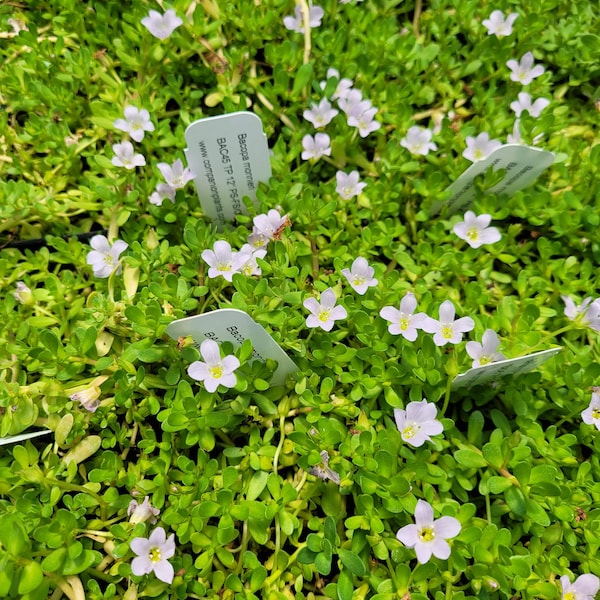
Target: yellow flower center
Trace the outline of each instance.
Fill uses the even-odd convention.
[[[475,241],[478,237],[478,232],[477,228],[473,227],[472,227],[467,230],[467,238],[471,241]]]
[[[217,267],[218,270],[221,271],[230,271],[231,269],[231,265],[228,263],[219,263]]]
[[[418,425],[414,423],[410,423],[405,426],[402,432],[403,439],[404,438],[410,439],[416,436],[420,428],[419,425]]]
[[[451,339],[453,336],[453,329],[452,327],[448,325],[444,325],[443,327],[442,325],[441,332],[442,336],[446,339]]]
[[[215,379],[220,379],[223,375],[223,369],[220,365],[216,365],[218,366],[209,367],[209,372],[212,378]]]
[[[330,316],[330,311],[326,310],[321,310],[318,317],[321,322],[325,322],[329,320]]]
[[[484,158],[484,154],[481,149],[475,149],[474,152],[474,156],[475,160],[479,160],[483,158]]]
[[[149,556],[151,561],[154,562],[159,562],[161,559],[161,551],[158,547],[154,547],[150,549]]]
[[[592,409],[592,418],[595,419],[600,419],[600,407]]]
[[[563,595],[563,600],[576,600],[576,594],[572,592],[568,592]]]
[[[480,365],[485,365],[491,363],[491,357],[487,356],[483,356],[479,358],[479,361]]]
[[[363,277],[355,276],[354,279],[354,283],[356,286],[360,286],[365,284],[365,280]]]
[[[399,320],[399,326],[402,331],[406,331],[408,329],[409,325],[409,320],[406,316],[401,316]]]
[[[420,529],[418,533],[418,537],[421,542],[429,542],[433,541],[435,537],[435,533],[433,529],[430,527],[424,527]]]

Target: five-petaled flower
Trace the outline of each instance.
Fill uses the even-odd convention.
[[[265,214],[260,214],[253,218],[253,231],[251,235],[257,236],[256,240],[264,240],[264,243],[253,244],[251,240],[250,244],[260,247],[265,245],[270,241],[279,238],[284,228],[291,225],[288,214],[281,216],[278,210],[272,209]]]
[[[418,155],[427,155],[430,150],[437,150],[437,145],[431,141],[433,134],[431,130],[417,126],[411,126],[408,130],[406,136],[400,141],[400,145],[408,150],[413,154]]]
[[[194,176],[188,167],[184,168],[182,160],[177,158],[172,165],[165,163],[158,163],[157,166],[164,178],[166,182],[171,188],[178,189],[183,188],[188,182],[194,178]]]
[[[460,523],[455,517],[443,516],[435,521],[432,505],[423,500],[418,500],[415,510],[415,524],[410,524],[403,527],[396,534],[397,539],[406,546],[415,549],[417,560],[422,564],[428,562],[432,555],[441,559],[446,559],[451,555],[451,550],[447,540],[455,537],[460,533],[461,527]]]
[[[86,262],[91,266],[96,277],[104,278],[109,277],[116,269],[117,275],[120,271],[121,267],[118,256],[128,247],[127,243],[121,240],[116,240],[111,247],[106,237],[102,235],[96,235],[90,239],[90,245],[93,250],[87,253]]]
[[[511,35],[514,22],[518,18],[518,13],[511,13],[505,18],[501,10],[494,10],[491,14],[489,18],[482,21],[482,24],[486,27],[488,35],[495,35],[499,38]]]
[[[518,94],[518,101],[513,101],[510,105],[511,109],[515,112],[517,117],[520,117],[523,112],[528,112],[532,117],[537,118],[541,113],[551,102],[545,98],[538,98],[533,103],[531,95],[526,92],[522,92]]]
[[[329,331],[333,328],[334,322],[347,317],[347,311],[342,305],[336,305],[336,295],[332,288],[329,288],[320,294],[320,302],[316,299],[311,297],[306,299],[303,304],[305,308],[311,312],[306,321],[306,326],[310,328],[321,327],[324,331]]]
[[[329,468],[329,456],[328,452],[324,450],[320,453],[322,464],[313,466],[309,472],[313,475],[318,477],[321,479],[326,480],[328,479],[339,485],[340,483],[340,475],[335,471]]]
[[[581,414],[582,419],[585,424],[591,425],[595,425],[598,430],[600,430],[600,396],[597,392],[593,392],[591,400],[589,405]]]
[[[175,549],[174,533],[167,538],[166,533],[162,527],[156,527],[148,539],[140,537],[134,538],[129,545],[136,555],[131,564],[131,569],[133,574],[139,576],[148,574],[153,571],[158,579],[169,584],[172,583],[174,576],[174,568],[167,559],[174,557]]]
[[[378,111],[378,109],[372,106],[370,101],[364,101],[351,107],[349,111],[347,111],[347,123],[349,126],[358,128],[360,137],[364,138],[381,127],[381,123],[380,123],[374,119],[375,115]]]
[[[570,581],[568,576],[566,575],[560,577],[562,592],[561,600],[594,600],[600,588],[600,580],[596,575],[590,574],[581,574],[572,584]]]
[[[358,196],[366,186],[367,184],[359,181],[359,172],[355,170],[348,174],[342,171],[337,171],[336,176],[336,191],[344,200],[348,200],[355,196]]]
[[[231,282],[234,274],[240,272],[241,268],[248,258],[241,255],[237,252],[233,252],[229,243],[223,240],[219,240],[214,243],[213,250],[206,249],[202,252],[201,257],[209,266],[208,274],[209,278],[215,278],[221,275],[226,281]]]
[[[443,432],[443,426],[441,422],[436,419],[437,409],[433,403],[428,403],[426,398],[419,402],[411,402],[407,405],[406,410],[400,409],[394,409],[394,415],[397,427],[400,432],[402,440],[414,447],[420,447],[426,442],[431,440],[430,436],[439,434]]]
[[[131,170],[139,166],[144,166],[146,163],[145,157],[139,153],[135,153],[133,146],[130,141],[123,141],[123,142],[112,145],[112,148],[115,154],[111,160],[112,164],[119,167],[124,167]]]
[[[283,22],[286,29],[300,33],[304,32],[303,10],[301,4],[296,4],[294,12],[294,16],[289,16],[284,17]],[[309,24],[310,28],[321,26],[321,20],[324,15],[324,11],[322,7],[318,6],[312,6],[309,10]]]
[[[418,333],[418,329],[422,329],[423,324],[428,317],[424,312],[413,314],[417,306],[417,302],[413,293],[407,292],[401,301],[398,309],[392,306],[386,306],[382,308],[379,314],[383,318],[389,321],[388,329],[389,333],[396,335],[400,334],[406,339],[411,342],[416,340]]]
[[[141,523],[147,521],[153,524],[156,523],[158,515],[160,514],[160,510],[151,505],[148,496],[146,496],[140,505],[134,498],[129,504],[127,513],[130,518],[130,523],[133,524]]]
[[[302,141],[303,151],[301,155],[303,160],[318,159],[322,156],[327,155],[327,156],[331,155],[330,136],[324,133],[317,133],[314,137],[308,134],[303,137]]]
[[[575,322],[578,326],[585,327],[589,327],[594,330],[600,332],[600,297],[592,302],[592,297],[585,298],[577,308],[573,300],[569,296],[563,295],[561,297],[565,304],[564,315],[570,320]]]
[[[149,199],[150,203],[158,206],[162,206],[163,200],[168,199],[173,203],[175,202],[176,188],[173,187],[166,183],[158,183],[155,190],[151,195]]]
[[[482,343],[471,341],[467,342],[466,347],[467,354],[473,359],[472,367],[475,368],[483,366],[487,364],[506,359],[502,353],[497,352],[500,342],[497,334],[492,329],[486,329],[482,337]]]
[[[148,30],[151,34],[161,40],[168,38],[176,28],[183,24],[182,19],[177,16],[175,10],[169,9],[162,15],[158,12],[154,10],[149,10],[149,15],[142,19],[141,22]]]
[[[455,309],[453,304],[450,300],[446,300],[440,305],[439,312],[439,321],[427,316],[422,325],[422,329],[430,334],[434,334],[433,341],[438,346],[443,346],[448,343],[457,344],[462,340],[462,334],[471,331],[474,327],[474,321],[469,317],[465,317],[455,320]]]
[[[313,124],[314,128],[319,128],[324,127],[331,122],[331,121],[339,112],[337,109],[333,108],[330,102],[325,98],[323,98],[318,105],[316,103],[312,103],[310,110],[305,110],[303,113],[304,118]]]
[[[127,106],[124,110],[125,119],[119,118],[114,121],[114,127],[120,130],[130,134],[131,138],[137,142],[141,142],[143,139],[146,131],[154,131],[154,124],[151,122],[148,110],[144,109],[139,109],[133,106]]]
[[[540,65],[534,65],[534,57],[532,52],[528,52],[524,54],[519,62],[514,59],[507,61],[506,65],[511,69],[511,73],[510,78],[512,81],[519,82],[523,85],[528,85],[533,79],[542,75],[545,71],[544,67]]]
[[[492,218],[490,214],[484,214],[477,216],[473,211],[467,211],[464,216],[464,220],[454,225],[453,231],[459,238],[464,240],[473,248],[478,248],[482,245],[495,243],[501,239],[501,234],[497,228],[489,226]]]
[[[475,162],[483,160],[493,152],[502,146],[501,142],[497,140],[492,140],[487,132],[484,132],[479,134],[476,138],[471,136],[467,136],[465,141],[466,141],[467,148],[463,151],[462,156],[467,159]]]
[[[219,345],[213,339],[206,339],[201,343],[200,352],[204,361],[194,361],[188,368],[188,373],[191,378],[203,382],[207,391],[212,393],[217,390],[218,386],[222,385],[228,388],[235,387],[237,380],[234,372],[240,365],[240,360],[232,354],[221,358]]]
[[[366,258],[358,257],[353,262],[351,269],[342,269],[341,273],[347,280],[353,289],[360,295],[364,295],[369,287],[377,286],[378,280],[372,276],[374,276],[374,268],[368,265]]]

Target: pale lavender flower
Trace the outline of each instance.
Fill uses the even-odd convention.
[[[245,261],[244,257],[237,252],[233,252],[229,243],[223,240],[219,240],[213,245],[213,250],[207,249],[202,252],[201,257],[209,266],[208,274],[209,278],[215,278],[221,275],[226,281],[231,282],[234,274],[239,272]]]
[[[304,118],[313,124],[316,129],[324,127],[331,122],[331,121],[339,112],[337,109],[333,108],[330,102],[325,97],[317,104],[312,102],[310,110],[305,110],[303,113]]]
[[[263,248],[256,248],[248,243],[241,247],[239,254],[240,260],[242,264],[239,271],[246,276],[261,275],[262,273],[261,269],[257,262],[256,258],[263,259],[266,255],[267,251]]]
[[[495,35],[499,38],[511,35],[514,22],[518,18],[518,13],[511,13],[505,18],[501,10],[494,10],[488,19],[482,21],[482,24],[486,27],[488,35]]]
[[[256,236],[260,236],[268,241],[275,239],[275,237],[280,235],[283,228],[290,225],[289,216],[286,214],[282,216],[280,214],[277,210],[271,209],[265,214],[256,215],[253,220],[253,234]],[[265,244],[260,244],[260,246],[267,245]]]
[[[583,422],[589,425],[595,425],[598,430],[600,430],[600,395],[593,391],[591,400],[589,405],[581,414]]]
[[[517,118],[514,123],[512,133],[507,135],[507,144],[523,144],[524,142],[520,132],[520,119]]]
[[[131,170],[139,166],[144,166],[146,163],[145,157],[139,153],[135,153],[133,146],[130,141],[123,141],[123,142],[112,145],[112,148],[115,154],[111,161],[113,165],[120,167],[124,167]]]
[[[379,129],[382,125],[378,121],[374,120],[374,116],[378,111],[378,109],[374,107],[370,107],[363,110],[361,106],[362,103],[353,107],[347,114],[347,125],[358,128],[360,137],[365,138],[371,133]]]
[[[406,136],[400,141],[400,145],[408,150],[413,154],[420,155],[427,155],[430,150],[437,150],[437,145],[431,141],[433,134],[431,130],[417,126],[411,126],[408,130]]]
[[[36,303],[32,292],[30,288],[22,281],[18,281],[16,284],[16,288],[13,294],[14,298],[21,304],[30,306]]]
[[[303,137],[302,141],[303,151],[301,156],[303,160],[315,159],[316,160],[325,155],[330,156],[331,154],[330,137],[324,133],[317,133],[314,137],[308,134]]]
[[[363,111],[371,108],[371,102],[368,100],[363,100],[361,91],[357,89],[350,89],[346,94],[338,98],[338,105],[347,116],[353,111]]]
[[[569,296],[562,295],[561,297],[565,304],[564,314],[569,320],[574,321],[580,326],[585,327],[589,327],[594,330],[600,332],[600,298],[593,301],[591,296],[584,299],[578,308]]]
[[[171,165],[164,163],[158,163],[157,166],[169,186],[175,189],[183,188],[188,182],[195,177],[187,166],[184,170],[183,163],[179,158]]]
[[[80,403],[83,408],[89,412],[95,412],[100,404],[99,398],[101,394],[101,390],[99,386],[95,385],[91,385],[86,388],[70,395],[70,400]]]
[[[506,65],[511,69],[510,79],[523,85],[528,85],[533,79],[542,75],[545,71],[544,67],[540,65],[534,65],[534,57],[532,52],[526,52],[518,63],[515,59],[507,61]]]
[[[283,22],[286,29],[300,33],[304,33],[304,26],[303,13],[301,5],[297,4],[294,11],[294,16],[288,16],[284,17]],[[321,25],[321,20],[324,15],[324,10],[319,6],[312,6],[309,10],[309,26],[312,28],[317,27]]]
[[[467,147],[462,154],[462,156],[471,161],[476,162],[484,159],[503,145],[499,140],[491,140],[488,132],[480,133],[480,134],[475,138],[469,135],[466,139],[466,143]]]
[[[130,518],[130,523],[133,524],[141,523],[147,521],[153,524],[155,524],[160,513],[160,510],[151,505],[148,496],[146,496],[140,505],[134,498],[129,504],[127,513]]]
[[[338,71],[333,68],[329,68],[326,75],[327,80],[320,82],[319,85],[321,90],[324,90],[327,84],[328,79],[333,78],[337,80],[337,85],[335,90],[332,95],[332,99],[335,100],[340,98],[344,98],[348,95],[352,88],[353,84],[352,80],[345,78],[340,79],[340,75]]]
[[[443,432],[443,426],[441,422],[436,419],[437,413],[437,409],[434,403],[428,403],[426,398],[419,402],[411,402],[407,405],[406,410],[400,409],[394,409],[394,415],[397,427],[400,432],[402,440],[414,447],[420,447],[426,442],[431,441],[431,436],[439,434]]]
[[[417,339],[418,329],[423,329],[423,324],[429,317],[424,313],[414,313],[417,306],[417,302],[413,293],[407,292],[400,303],[399,310],[394,307],[390,306],[383,307],[380,311],[380,316],[389,321],[388,329],[389,333],[396,335],[400,334],[407,340],[412,342]]]
[[[340,477],[338,473],[329,468],[329,456],[327,451],[322,451],[320,454],[322,462],[322,465],[316,465],[311,468],[309,472],[313,475],[319,477],[320,479],[333,481],[335,484],[340,485]]]
[[[541,113],[551,102],[545,98],[539,98],[532,103],[531,95],[526,92],[522,92],[518,94],[518,101],[513,101],[510,105],[511,109],[515,112],[517,117],[521,116],[522,112],[528,112],[532,117],[537,118]]]
[[[154,572],[157,578],[162,581],[171,584],[174,577],[174,569],[167,559],[174,557],[175,549],[174,533],[167,538],[166,533],[162,527],[156,527],[148,539],[140,537],[134,538],[130,544],[131,550],[138,556],[131,562],[131,570],[134,575],[141,576]]]
[[[497,228],[493,227],[489,227],[492,217],[486,213],[478,216],[472,211],[467,211],[464,216],[464,220],[454,225],[453,232],[460,238],[466,241],[472,248],[477,248],[484,244],[491,244],[500,240],[502,236]]]
[[[132,106],[127,106],[124,110],[125,119],[119,118],[114,121],[114,127],[120,130],[130,134],[131,138],[137,142],[141,142],[143,139],[146,131],[154,131],[154,125],[150,120],[150,116],[148,110],[144,109],[139,109]]]
[[[369,287],[377,286],[378,280],[374,276],[374,268],[368,265],[366,258],[358,257],[353,262],[351,269],[342,269],[341,273],[347,280],[353,289],[360,295],[364,295]]]
[[[220,384],[228,388],[234,387],[237,381],[235,371],[240,365],[239,359],[233,355],[229,355],[221,358],[219,346],[213,339],[206,339],[201,343],[200,352],[204,361],[193,361],[188,368],[188,375],[195,380],[203,382],[205,387],[208,392],[215,392]]]
[[[176,188],[173,187],[166,183],[158,183],[155,190],[151,195],[149,201],[150,203],[158,206],[162,205],[163,200],[168,199],[173,203],[175,202]]]
[[[106,237],[102,235],[96,235],[91,238],[90,245],[93,250],[89,252],[86,257],[87,264],[91,266],[96,277],[107,278],[116,270],[116,274],[120,273],[121,267],[119,256],[129,245],[125,242],[117,239],[111,247]]]
[[[434,334],[433,341],[438,346],[443,346],[448,343],[457,344],[462,340],[462,334],[471,331],[475,325],[474,321],[469,317],[465,317],[455,320],[455,309],[451,301],[447,300],[440,305],[439,312],[439,321],[428,316],[424,321],[422,325],[422,329],[430,334]]]
[[[347,314],[346,309],[340,305],[336,306],[337,299],[335,293],[331,287],[320,294],[320,302],[313,298],[308,298],[304,301],[303,306],[312,313],[306,319],[306,326],[310,328],[320,327],[326,331],[330,331],[333,327],[335,321],[346,318]]]
[[[348,174],[342,171],[337,171],[336,176],[337,185],[336,187],[336,191],[344,200],[348,200],[355,196],[358,196],[366,186],[367,184],[363,182],[359,182],[359,175],[358,171],[353,171]]]
[[[441,559],[450,558],[451,550],[447,540],[457,536],[461,530],[460,522],[455,517],[443,516],[435,521],[432,505],[423,500],[419,499],[415,509],[415,524],[411,524],[401,528],[396,535],[397,539],[406,546],[415,549],[418,562],[422,564],[428,562],[432,555]]]
[[[182,19],[177,16],[175,10],[169,9],[162,15],[158,12],[154,10],[149,10],[149,15],[141,20],[141,22],[148,30],[152,35],[161,40],[168,38],[176,28],[183,24]]]
[[[560,577],[560,581],[562,590],[561,600],[594,600],[600,588],[600,580],[596,575],[590,574],[581,574],[572,584],[569,580],[569,576],[565,575]]]
[[[500,342],[497,334],[492,329],[486,329],[482,337],[482,343],[472,341],[466,342],[466,349],[467,353],[473,360],[472,367],[475,368],[498,361],[506,359],[502,353],[497,352]]]

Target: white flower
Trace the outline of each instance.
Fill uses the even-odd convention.
[[[167,184],[173,188],[178,189],[182,188],[195,177],[187,166],[184,170],[183,163],[180,159],[177,159],[171,166],[166,163],[159,163],[156,165],[165,179]]]
[[[284,227],[291,225],[288,214],[281,216],[277,210],[271,209],[265,214],[261,214],[254,217],[253,222],[254,225],[252,234],[260,237],[257,239],[266,239],[268,241],[279,237]],[[259,244],[261,246],[267,244]]]
[[[222,385],[228,388],[233,388],[236,384],[236,377],[234,372],[240,365],[239,359],[233,355],[229,355],[221,358],[219,346],[213,339],[206,339],[201,343],[200,352],[205,362],[199,361],[194,361],[188,368],[188,372],[189,376],[198,381],[204,382],[206,390],[211,393],[217,390],[218,386]]]
[[[579,325],[583,327],[589,326],[592,329],[600,332],[600,298],[593,301],[591,296],[584,299],[578,308],[569,296],[562,295],[561,297],[565,304],[564,314],[569,320],[574,321]]]
[[[340,79],[340,75],[338,71],[333,68],[329,68],[326,75],[327,79],[333,78],[339,81],[338,82],[335,90],[332,95],[332,99],[342,98],[346,97],[352,88],[353,84],[352,80],[345,78]],[[327,81],[321,81],[319,84],[321,90],[324,90],[327,84]]]
[[[532,117],[537,118],[541,113],[551,102],[545,98],[539,98],[532,103],[531,95],[526,92],[522,92],[518,94],[518,101],[513,101],[510,105],[511,109],[515,112],[517,117],[521,116],[522,112],[528,112]]]
[[[284,17],[283,22],[286,29],[300,33],[304,33],[304,28],[303,13],[301,5],[297,4],[295,7],[295,16],[288,16]],[[312,28],[317,27],[321,25],[321,20],[324,14],[324,10],[319,6],[312,6],[309,10],[309,26]]]
[[[320,327],[326,331],[330,331],[333,327],[335,321],[346,318],[348,314],[342,305],[336,306],[336,295],[332,288],[329,288],[320,294],[320,302],[313,298],[306,299],[303,304],[312,314],[307,317],[306,323],[308,328]]]
[[[303,160],[318,159],[324,155],[331,155],[330,137],[324,133],[317,133],[314,138],[310,135],[305,135],[302,140],[303,151],[301,156]]]
[[[511,81],[519,82],[523,85],[529,84],[533,79],[542,75],[545,71],[544,67],[540,65],[534,66],[534,57],[532,52],[526,52],[518,63],[515,59],[507,61],[506,65],[512,70],[510,77]]]
[[[262,271],[257,262],[257,258],[263,259],[266,255],[267,251],[263,248],[256,248],[249,244],[245,244],[240,250],[239,255],[240,261],[243,261],[240,268],[240,272],[246,276],[261,275]]]
[[[428,562],[432,555],[441,559],[446,559],[450,556],[451,550],[446,540],[455,537],[460,533],[461,527],[460,523],[455,517],[445,516],[435,520],[432,506],[424,500],[418,500],[415,510],[415,524],[408,525],[400,529],[396,535],[397,539],[406,546],[415,549],[418,561],[422,564]]]
[[[462,156],[473,162],[476,162],[484,159],[493,152],[502,146],[501,142],[497,140],[491,140],[488,133],[485,132],[480,134],[475,138],[469,135],[466,139],[467,148],[462,154]]]
[[[111,247],[106,237],[102,235],[96,235],[90,239],[90,246],[94,249],[87,254],[86,261],[92,268],[95,276],[103,278],[109,277],[116,269],[117,275],[121,269],[119,259],[120,254],[129,246],[126,242],[117,239]]]
[[[18,281],[16,284],[16,289],[13,293],[14,298],[19,302],[24,305],[31,305],[35,304],[35,300],[32,292],[30,288],[22,281]]]
[[[168,199],[173,203],[175,202],[176,189],[165,183],[159,183],[154,191],[151,195],[149,201],[150,203],[158,206],[162,205],[163,200]]]
[[[84,409],[90,412],[95,412],[100,404],[99,398],[101,394],[101,390],[99,386],[91,385],[84,389],[70,395],[70,399],[75,402],[79,402]]]
[[[149,501],[149,497],[146,496],[140,505],[135,499],[130,502],[127,513],[130,518],[130,523],[133,524],[141,523],[149,520],[152,524],[156,523],[158,515],[160,514],[160,510],[152,506]]]
[[[178,17],[173,9],[169,9],[162,15],[158,12],[154,10],[149,10],[149,15],[141,20],[141,23],[148,29],[151,34],[161,40],[168,38],[176,28],[183,24],[182,19]]]
[[[174,568],[167,560],[175,555],[175,548],[174,533],[167,538],[163,527],[156,527],[148,539],[140,537],[135,538],[131,541],[130,546],[133,552],[138,555],[131,563],[131,569],[133,574],[139,576],[148,574],[153,571],[158,579],[169,584],[172,583],[174,576]]]
[[[441,422],[436,419],[437,409],[434,403],[428,403],[426,398],[419,402],[411,402],[407,405],[406,410],[400,409],[394,409],[394,415],[397,426],[403,441],[415,447],[420,447],[426,442],[431,440],[430,436],[439,434],[443,432],[443,426]]]
[[[455,309],[451,301],[447,300],[440,305],[439,312],[439,321],[428,316],[424,321],[422,325],[423,330],[434,335],[433,341],[438,346],[443,346],[448,343],[457,344],[462,340],[462,334],[466,332],[471,331],[474,327],[474,321],[469,317],[465,317],[455,320]]]
[[[330,102],[325,98],[323,98],[318,105],[312,102],[310,110],[305,110],[303,113],[304,118],[312,123],[315,128],[325,127],[339,112],[337,109],[333,108]]]
[[[325,480],[329,479],[339,486],[340,482],[340,477],[338,473],[329,468],[329,456],[327,451],[322,451],[320,454],[322,461],[322,465],[316,465],[311,468],[309,472],[313,475]]]
[[[455,224],[453,228],[454,233],[460,238],[464,240],[473,248],[477,248],[484,244],[491,244],[500,240],[502,236],[497,228],[493,227],[489,227],[492,217],[488,214],[483,214],[478,216],[472,211],[467,211],[464,216],[464,221]]]
[[[350,89],[347,93],[338,99],[338,105],[347,115],[354,110],[358,110],[362,111],[371,108],[371,102],[367,100],[363,101],[362,98],[362,92],[357,89]]]
[[[596,575],[590,574],[582,574],[572,583],[569,582],[569,577],[565,575],[560,577],[560,581],[562,590],[561,600],[594,600],[600,588],[600,580]]]
[[[406,136],[400,141],[400,145],[408,150],[413,154],[420,155],[427,155],[430,150],[437,150],[437,145],[431,141],[433,134],[431,130],[417,126],[413,126],[408,129]]]
[[[342,171],[337,171],[336,176],[337,185],[336,187],[336,191],[344,200],[348,200],[355,196],[358,196],[366,186],[367,184],[363,182],[359,182],[359,175],[358,171],[353,171],[348,174]]]
[[[520,120],[517,118],[514,123],[512,134],[507,135],[507,144],[523,144],[524,142],[522,137],[520,133]]]
[[[488,35],[495,35],[499,38],[511,35],[512,33],[512,26],[518,15],[517,13],[511,13],[505,18],[501,10],[494,10],[488,19],[482,21],[482,23],[487,29]]]
[[[417,304],[416,298],[411,292],[407,292],[400,304],[399,310],[391,306],[383,307],[379,313],[381,317],[389,321],[388,329],[389,333],[396,335],[400,334],[406,339],[411,342],[416,340],[418,333],[418,329],[422,329],[423,324],[429,317],[424,313],[420,313],[414,314]]]
[[[347,115],[347,124],[353,127],[357,127],[359,131],[359,135],[363,138],[367,137],[370,133],[377,130],[381,127],[381,123],[374,120],[374,116],[378,112],[378,108],[370,107],[363,110],[359,104],[350,109]]]
[[[591,400],[589,406],[583,411],[581,415],[583,422],[589,425],[595,425],[598,430],[600,430],[600,395],[593,391]]]
[[[125,141],[113,145],[112,148],[115,154],[111,161],[113,165],[120,167],[124,167],[128,169],[133,169],[138,166],[144,166],[146,163],[145,158],[142,154],[134,152],[133,146],[130,141]]]
[[[143,139],[146,131],[154,131],[154,125],[150,120],[150,116],[148,110],[144,109],[139,109],[132,106],[127,106],[124,110],[125,119],[118,118],[114,122],[114,127],[120,130],[130,134],[131,138],[140,143]]]
[[[374,273],[374,269],[369,265],[366,259],[362,257],[359,257],[354,260],[350,270],[346,268],[341,271],[342,274],[347,280],[351,286],[358,294],[363,295],[369,287],[377,286],[378,280],[373,277]]]
[[[466,350],[468,354],[473,360],[472,367],[476,368],[494,362],[505,359],[504,354],[496,352],[501,342],[496,333],[490,329],[486,329],[482,337],[482,343],[471,341],[466,343]]]
[[[231,282],[234,274],[239,272],[246,259],[237,252],[233,252],[230,245],[227,241],[219,240],[213,245],[213,250],[207,249],[202,252],[201,257],[209,266],[208,274],[209,278],[214,278],[222,275],[226,281]]]

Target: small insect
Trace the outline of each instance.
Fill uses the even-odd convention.
[[[576,523],[587,520],[587,514],[582,508],[578,507],[577,508],[577,513],[575,517],[575,519]]]
[[[292,223],[288,216],[286,215],[284,221],[273,234],[273,239],[276,240],[280,240],[283,232],[284,231],[286,227],[291,227]]]
[[[183,336],[179,336],[181,337],[178,337],[177,345],[177,349],[180,350],[185,346],[185,342],[186,338]]]

